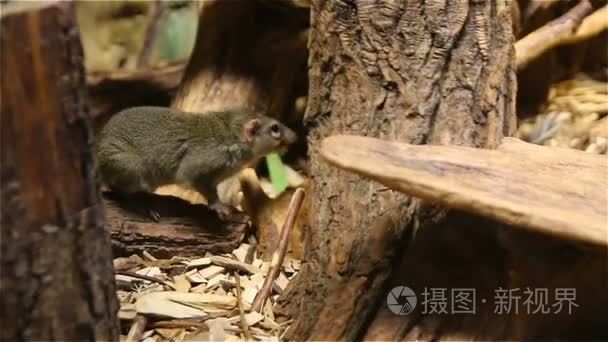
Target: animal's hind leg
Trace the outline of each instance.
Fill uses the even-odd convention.
[[[155,189],[147,182],[142,173],[144,169],[143,161],[139,156],[129,153],[121,152],[123,153],[116,153],[100,164],[100,171],[103,179],[107,186],[114,191],[123,193],[146,192],[151,192]]]
[[[118,194],[131,194],[139,192],[151,192],[155,190],[145,179],[142,170],[144,170],[143,160],[138,156],[124,152],[122,153],[117,153],[108,158],[104,164],[100,165],[100,169],[105,182],[112,191]],[[160,214],[152,209],[146,209],[144,213],[157,222],[160,220]]]

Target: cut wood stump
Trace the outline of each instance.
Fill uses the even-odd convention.
[[[204,255],[206,251],[216,254],[229,253],[240,245],[249,227],[249,217],[245,214],[235,210],[231,218],[225,222],[221,220],[203,204],[193,204],[175,197],[141,193],[126,196],[119,196],[114,193],[104,193],[104,202],[106,209],[106,228],[111,234],[115,256],[137,254],[146,251],[159,258],[170,258],[174,256],[191,256]],[[158,220],[154,220],[153,213],[158,214]]]
[[[0,3],[1,23],[0,47],[1,77],[0,125],[1,148],[0,171],[1,204],[0,227],[1,242],[0,275],[0,314],[2,322],[0,341],[119,341],[118,311],[109,237],[103,227],[103,214],[91,147],[92,135],[89,115],[86,107],[83,60],[73,2],[21,2]]]
[[[505,138],[496,150],[492,150],[453,146],[419,146],[354,136],[335,136],[324,139],[321,152],[323,157],[332,164],[371,178],[393,189],[447,206],[479,214],[516,226],[524,227],[564,238],[602,245],[608,245],[608,159],[604,156],[567,149],[542,147],[511,138]]]

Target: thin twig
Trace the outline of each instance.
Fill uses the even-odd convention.
[[[147,323],[147,319],[144,315],[138,314],[137,314],[129,331],[126,340],[126,342],[138,342],[140,341],[144,331]]]
[[[163,321],[158,321],[151,324],[151,328],[167,328],[171,329],[176,328],[188,328],[192,327],[203,328],[208,328],[204,321],[207,320],[198,318],[196,319],[178,319]]]
[[[204,331],[208,331],[208,326],[205,322],[212,318],[210,317],[203,320],[201,319],[192,320],[194,319],[178,319],[163,321],[159,321],[155,322],[150,325],[151,328],[165,328],[169,329],[182,328],[198,328]],[[238,328],[230,326],[225,326],[224,329],[231,332],[237,333],[239,332]]]
[[[261,271],[258,268],[250,264],[248,264],[232,259],[226,257],[218,256],[210,256],[211,264],[223,267],[230,270],[237,271],[241,271],[246,273],[251,274],[259,273]]]
[[[122,275],[140,279],[158,283],[165,285],[173,289],[173,290],[177,290],[176,289],[174,285],[170,283],[155,277],[146,275],[142,275],[134,272],[128,271],[116,271],[115,273],[118,275]]]
[[[532,61],[546,51],[562,43],[568,37],[574,33],[576,29],[587,15],[592,11],[592,6],[588,0],[583,0],[563,15],[524,37],[515,43],[516,59],[516,66],[518,70],[522,69]]]
[[[257,248],[258,243],[257,240],[254,235],[250,235],[249,238],[250,245],[247,251],[244,262],[251,265],[255,257],[255,253]]]
[[[261,312],[260,311],[265,300],[271,295],[274,281],[278,276],[286,253],[289,240],[289,236],[297,217],[304,198],[305,192],[302,188],[298,188],[292,198],[288,214],[283,227],[278,245],[272,256],[271,265],[262,287],[254,299],[251,311]]]
[[[144,250],[142,254],[143,258],[147,260],[147,261],[151,261],[154,262],[159,260],[156,258],[147,251]]]
[[[149,65],[151,61],[152,54],[162,22],[162,16],[164,8],[163,1],[159,0],[155,0],[151,5],[152,6],[149,24],[148,24],[145,35],[143,44],[138,60],[138,67],[144,67]]]
[[[242,300],[242,291],[240,283],[240,277],[238,273],[234,272],[233,274],[235,278],[236,286],[237,302],[239,310],[240,317],[240,321],[243,332],[247,341],[251,341],[252,337],[249,330],[249,326],[245,318],[245,314],[243,305]]]
[[[557,119],[555,113],[551,113],[544,118],[541,123],[537,123],[535,127],[528,140],[531,143],[540,145],[544,143],[543,142],[552,137],[559,131],[561,124]]]
[[[207,329],[208,327],[205,322],[211,319],[222,317],[228,317],[233,315],[232,311],[228,312],[221,312],[209,314],[204,317],[194,318],[175,319],[160,321],[155,322],[150,324],[150,328],[185,328],[194,327],[198,328]],[[236,329],[232,332],[238,332]]]

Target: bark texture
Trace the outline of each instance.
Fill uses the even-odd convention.
[[[375,1],[313,1],[309,66],[309,101],[305,119],[309,132],[309,147],[313,185],[313,227],[311,231],[311,243],[302,272],[283,295],[281,312],[297,318],[288,337],[297,340],[352,340],[361,335],[385,293],[383,286],[390,275],[392,263],[407,246],[408,239],[416,228],[441,217],[442,212],[378,184],[330,166],[322,160],[319,151],[321,140],[329,135],[346,134],[369,136],[415,144],[450,144],[494,148],[503,136],[510,135],[515,129],[515,85],[510,10],[505,1]]]
[[[31,3],[14,4],[22,7],[12,12],[3,7],[1,34],[2,91],[0,127],[2,140],[1,171],[1,289],[2,340],[21,341],[79,341],[118,340],[117,304],[112,266],[110,240],[103,226],[103,215],[90,145],[92,137],[89,118],[84,103],[85,86],[82,54],[72,3],[54,2],[49,4]]]
[[[540,146],[512,138],[505,138],[495,150],[464,147],[460,146],[416,145],[389,142],[373,138],[337,135],[324,139],[321,154],[328,162],[341,168],[352,171],[377,181],[392,189],[451,208],[456,208],[529,230],[597,246],[608,246],[608,228],[606,221],[608,217],[608,194],[607,159],[602,156],[575,150]]]
[[[201,112],[231,108],[238,108],[262,112],[283,119],[287,124],[294,105],[295,97],[302,92],[306,82],[306,33],[307,21],[306,10],[288,7],[268,6],[259,1],[220,1],[214,0],[205,2],[202,8],[195,46],[180,87],[173,102],[173,107],[186,111]]]
[[[116,256],[123,255],[139,254],[146,251],[159,258],[170,258],[177,255],[186,256],[203,255],[208,251],[216,254],[229,253],[238,247],[242,241],[249,227],[249,216],[235,210],[229,221],[222,221],[203,204],[193,204],[178,198],[141,193],[133,194],[126,198],[111,198],[111,192],[105,196],[106,220],[106,229],[111,233],[113,249]],[[153,211],[159,215],[158,221],[154,221],[149,213]]]

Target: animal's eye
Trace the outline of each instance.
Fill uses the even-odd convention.
[[[275,123],[270,126],[270,132],[272,137],[276,139],[280,138],[281,134],[279,125]]]

